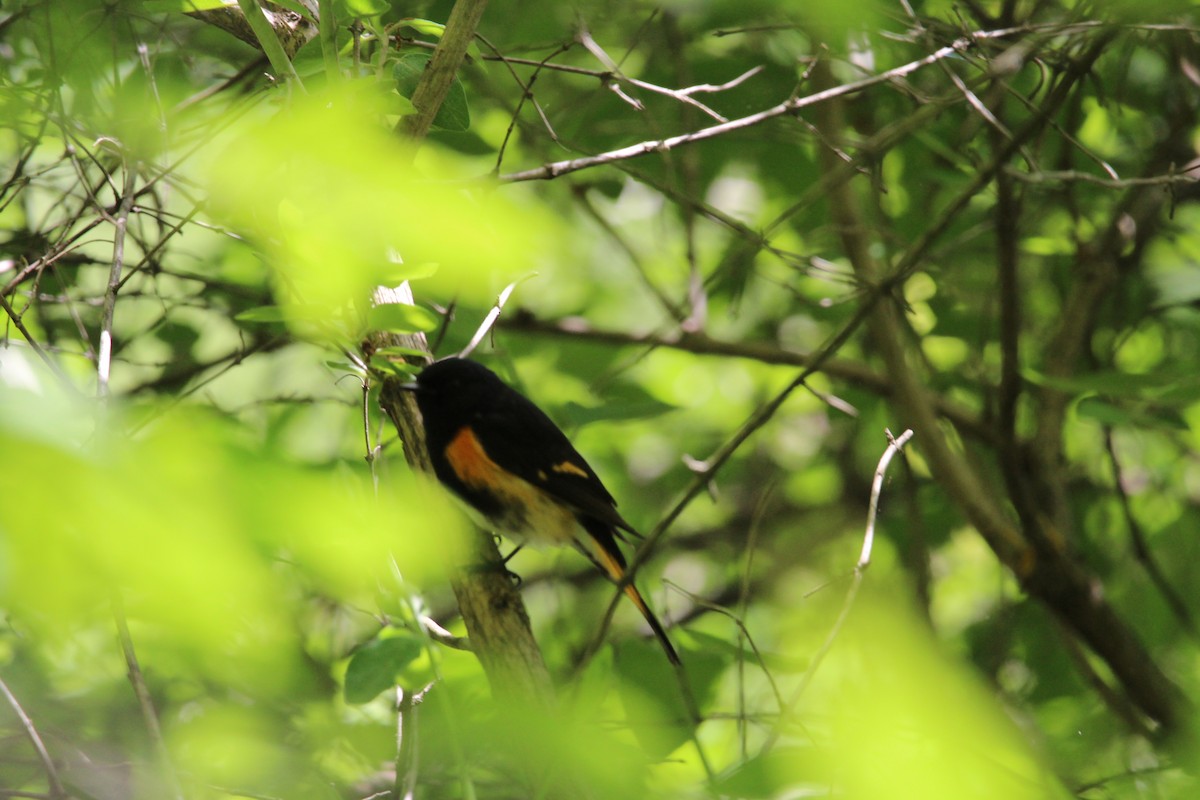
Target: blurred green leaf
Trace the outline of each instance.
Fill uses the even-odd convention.
[[[551,215],[509,193],[484,192],[485,184],[463,181],[479,174],[455,158],[426,145],[416,168],[403,143],[379,127],[378,99],[360,92],[333,98],[311,97],[261,123],[247,123],[237,127],[222,150],[215,152],[207,170],[214,212],[232,226],[250,233],[268,253],[268,262],[274,267],[277,302],[285,309],[320,305],[331,320],[364,303],[374,288],[396,273],[394,253],[413,264],[441,264],[434,274],[421,280],[422,291],[442,292],[489,302],[496,289],[528,271],[530,255],[555,249],[560,226]],[[428,269],[418,266],[407,274],[426,274]]]
[[[215,418],[179,413],[157,425],[153,436],[136,441],[99,434],[91,448],[75,451],[60,444],[28,437],[39,428],[28,425],[17,435],[0,425],[0,444],[6,452],[20,452],[23,463],[71,486],[73,503],[58,502],[58,483],[27,484],[5,515],[2,543],[5,567],[0,582],[0,601],[13,617],[52,638],[70,637],[80,627],[111,613],[106,599],[119,593],[146,653],[187,657],[197,675],[263,696],[277,696],[293,689],[303,670],[292,606],[279,600],[289,594],[287,572],[297,571],[328,596],[367,603],[377,582],[387,580],[386,566],[394,553],[408,581],[419,582],[441,573],[461,546],[461,522],[442,492],[431,492],[420,482],[398,478],[387,492],[374,497],[365,477],[303,469],[267,454],[248,451],[236,444],[235,431]],[[0,470],[0,494],[16,498],[17,472]],[[404,532],[438,530],[436,539]]]

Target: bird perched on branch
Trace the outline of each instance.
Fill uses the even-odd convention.
[[[679,655],[637,588],[626,579],[627,564],[616,540],[640,534],[616,511],[616,502],[590,466],[546,414],[484,366],[462,358],[446,358],[426,367],[407,388],[415,392],[434,469],[439,480],[483,517],[489,527],[521,545],[572,545],[586,556],[622,590],[644,616],[672,664],[679,665]]]

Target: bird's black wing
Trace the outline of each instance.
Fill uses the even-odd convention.
[[[637,531],[623,519],[616,509],[616,502],[594,471],[553,421],[528,399],[513,390],[501,393],[487,409],[477,413],[478,424],[472,426],[485,452],[498,465],[571,506],[577,511],[614,528],[636,535]]]

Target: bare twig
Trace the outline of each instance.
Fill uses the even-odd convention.
[[[679,146],[709,139],[756,126],[774,118],[795,113],[807,107],[833,99],[857,93],[874,86],[907,76],[925,67],[969,49],[974,43],[973,39],[963,38],[923,58],[862,80],[840,85],[803,97],[791,98],[766,110],[685,134],[643,142],[597,155],[549,163],[533,169],[502,175],[498,179],[504,182],[551,179],[580,170],[630,159],[657,152],[668,151]]]
[[[519,284],[528,278],[524,278],[509,284],[500,294],[497,300],[484,319],[469,342],[457,356],[467,358],[485,338],[499,316],[512,293]]]
[[[426,634],[435,641],[444,646],[461,651],[472,652],[473,648],[469,638],[456,636],[442,626],[429,616],[420,616],[420,622]]]
[[[877,466],[874,477],[866,527],[859,559],[853,570],[852,581],[837,617],[821,646],[813,656],[808,667],[792,695],[784,706],[779,719],[764,743],[761,752],[766,753],[772,749],[788,726],[801,697],[807,689],[821,664],[832,648],[853,606],[871,556],[876,521],[884,477],[892,459],[913,436],[913,430],[907,430],[898,437],[893,438],[889,430],[887,434],[889,443]]]
[[[45,796],[54,800],[68,797],[58,773],[57,769],[32,721],[26,713],[6,683],[0,678],[0,691],[17,717],[26,735],[29,739],[45,771],[49,788],[49,794]],[[26,796],[36,796],[32,794]]]
[[[24,324],[21,317],[2,294],[0,294],[0,305],[34,352],[46,365],[52,374],[73,394],[77,394],[75,387],[67,376],[34,337]]]

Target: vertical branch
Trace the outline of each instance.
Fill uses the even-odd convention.
[[[411,98],[417,113],[402,118],[396,127],[415,142],[420,142],[427,134],[437,113],[443,102],[463,61],[485,9],[487,0],[457,0],[448,19],[443,35]]]
[[[115,229],[114,234],[113,257],[104,298],[97,365],[98,385],[98,394],[102,399],[108,396],[111,367],[112,345],[112,335],[116,301],[120,286],[125,254],[126,235],[129,217],[135,197],[134,188],[137,174],[135,166],[127,158],[124,165],[125,179],[120,200],[116,214],[112,221]]]
[[[1012,178],[1002,166],[995,171],[996,194],[996,248],[999,313],[1000,377],[996,395],[997,449],[1005,484],[1017,515],[1026,529],[1037,529],[1037,501],[1031,496],[1030,485],[1039,479],[1029,474],[1031,469],[1041,473],[1041,464],[1032,465],[1022,455],[1020,438],[1017,429],[1017,411],[1023,387],[1020,371],[1020,341],[1022,318],[1019,266],[1019,223],[1020,209]],[[996,152],[1003,151],[1010,136],[994,132],[992,138]]]
[[[1011,178],[1001,168],[996,174],[997,199],[996,226],[999,308],[999,336],[1001,360],[999,389],[997,403],[997,416],[1000,440],[1006,452],[1011,454],[1016,441],[1016,411],[1021,389],[1019,350],[1019,341],[1021,318],[1017,241],[1018,234],[1017,221],[1018,211]]]
[[[113,592],[112,602],[114,617],[124,658],[127,668],[127,676],[135,693],[145,726],[158,760],[163,779],[174,800],[183,800],[184,796],[167,749],[153,701],[141,670],[127,622],[120,594],[120,588],[116,588]]]
[[[414,796],[417,781],[418,759],[418,743],[416,732],[419,698],[402,687],[396,687],[397,701],[396,705],[397,717],[397,754],[395,764],[395,775],[392,792],[393,800],[411,800]]]

